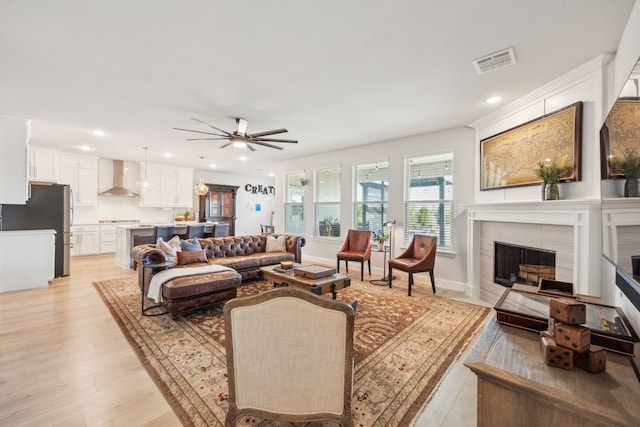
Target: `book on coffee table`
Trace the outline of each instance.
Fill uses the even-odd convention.
[[[294,267],[294,274],[310,279],[317,279],[325,277],[332,275],[336,273],[336,269],[328,267],[317,265],[310,265],[308,266]]]

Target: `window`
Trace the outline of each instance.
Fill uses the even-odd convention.
[[[315,198],[314,209],[314,213],[317,226],[314,229],[314,236],[332,237],[336,238],[340,236],[340,168],[314,171],[314,194]]]
[[[303,213],[304,203],[304,191],[305,175],[303,171],[289,173],[285,175],[285,214],[284,221],[285,233],[304,235],[304,217]]]
[[[446,154],[407,159],[405,167],[406,179],[405,185],[404,230],[405,242],[409,242],[415,234],[426,234],[438,236],[438,248],[452,250],[453,162],[453,153]]]
[[[358,165],[353,167],[354,175],[354,191],[353,228],[360,230],[369,230],[380,234],[384,231],[382,225],[386,222],[388,207],[388,190],[389,178],[388,161],[375,163]]]

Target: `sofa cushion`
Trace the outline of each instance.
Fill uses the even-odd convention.
[[[178,262],[177,257],[178,252],[182,251],[180,243],[180,240],[178,236],[174,236],[173,238],[166,242],[160,237],[158,239],[156,243],[156,247],[163,251],[166,254],[169,261],[176,263]]]
[[[237,272],[231,271],[223,271],[221,272],[207,273],[203,274],[176,278],[169,281],[164,284],[162,289],[163,301],[170,300],[176,300],[184,298],[191,298],[196,296],[203,295],[236,288],[241,285],[242,278]]]
[[[190,242],[186,240],[181,240],[181,246],[183,251],[199,251],[203,249],[200,243],[197,238],[195,238]]]
[[[269,252],[267,253],[256,254],[252,255],[259,259],[260,266],[266,266],[278,264],[282,261],[295,261],[295,256],[288,252]]]
[[[269,235],[271,236],[267,236],[266,243],[266,252],[282,252],[286,251],[286,235],[281,235],[277,237]]]
[[[249,256],[230,257],[220,258],[216,258],[210,261],[211,263],[228,267],[237,270],[256,269],[260,266],[260,262],[259,257],[249,255]]]
[[[177,263],[180,265],[186,265],[200,262],[207,263],[207,257],[204,250],[200,250],[198,251],[181,251],[177,253]]]

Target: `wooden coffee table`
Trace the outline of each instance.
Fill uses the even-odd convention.
[[[332,294],[333,299],[336,299],[337,290],[349,288],[351,280],[347,275],[337,273],[318,279],[310,279],[299,275],[295,275],[293,271],[287,272],[281,272],[274,269],[278,266],[268,266],[260,269],[263,279],[272,282],[275,287],[290,286],[308,290],[318,295],[323,295],[328,293]]]

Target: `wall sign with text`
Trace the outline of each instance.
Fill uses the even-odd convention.
[[[250,193],[253,194],[274,195],[275,195],[275,187],[270,185],[271,186],[269,186],[246,184],[245,186],[245,190]]]

